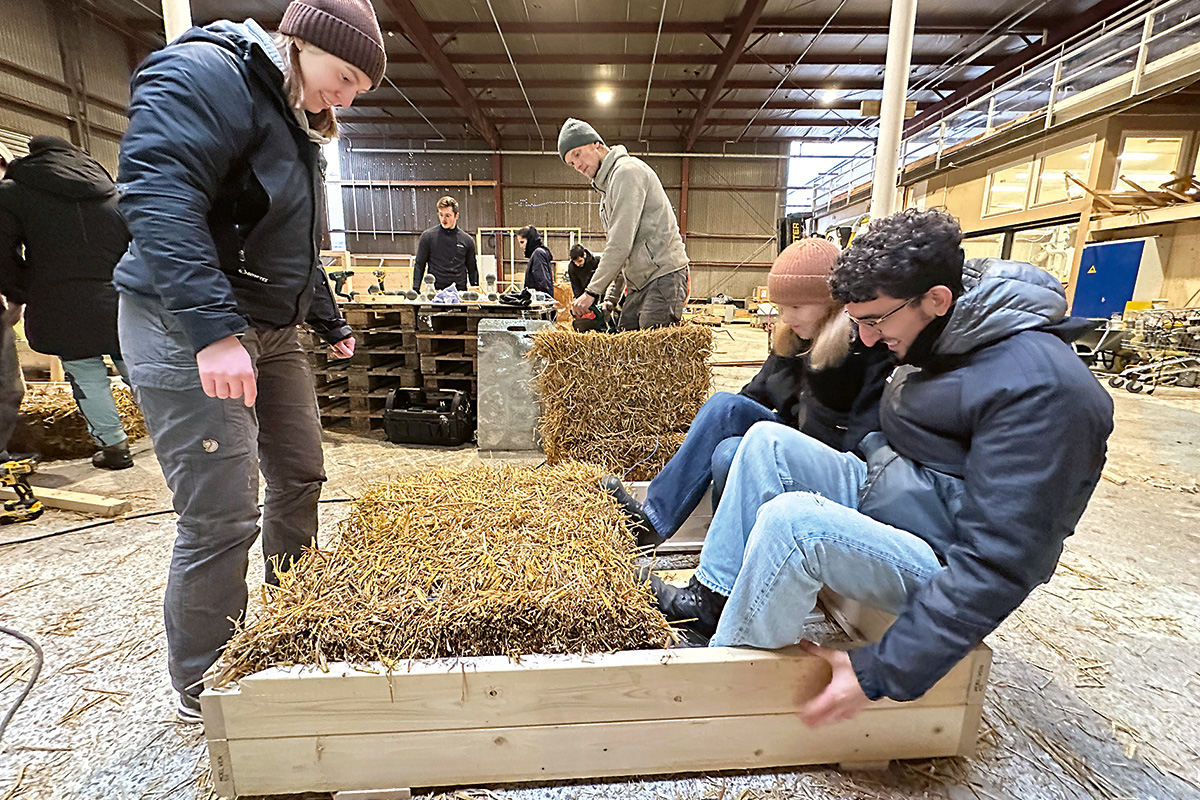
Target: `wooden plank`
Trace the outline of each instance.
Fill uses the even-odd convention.
[[[225,743],[237,768],[236,789],[245,795],[367,789],[373,786],[405,784],[415,787],[475,785],[497,782],[561,780],[583,776],[596,778],[734,769],[752,769],[835,762],[939,757],[956,754],[962,734],[963,710],[959,707],[868,709],[847,722],[811,729],[790,711],[767,715],[562,725],[512,726],[463,730],[232,740]]]
[[[34,495],[45,507],[73,511],[107,517],[116,517],[131,510],[133,504],[129,500],[92,494],[33,486]],[[16,492],[11,487],[0,487],[0,500],[16,500]]]
[[[776,651],[716,647],[673,650],[628,651],[580,658],[573,656],[527,656],[518,663],[503,657],[481,657],[402,664],[391,674],[368,674],[343,664],[331,664],[327,673],[311,666],[269,669],[204,693],[220,703],[228,739],[388,733],[522,726],[791,713],[793,695],[802,686],[814,693],[829,680],[828,664],[793,647]],[[923,698],[905,707],[962,706],[966,704],[973,665],[964,661]],[[881,700],[871,707],[897,706],[892,700]]]

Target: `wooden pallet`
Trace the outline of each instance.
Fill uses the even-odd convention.
[[[830,679],[827,663],[794,647],[775,651],[724,647],[620,652],[587,656],[525,656],[519,663],[503,657],[476,657],[402,663],[390,671],[378,663],[367,669],[344,664],[268,669],[216,689],[210,676],[201,700],[215,791],[220,795],[353,791],[387,787],[432,787],[785,767],[834,762],[848,767],[899,759],[965,756],[974,752],[991,658],[990,650],[981,644],[921,699],[910,703],[876,701],[851,721],[810,729],[794,715],[794,697],[818,692]],[[892,618],[830,594],[823,599],[830,617],[859,644],[880,636]]]

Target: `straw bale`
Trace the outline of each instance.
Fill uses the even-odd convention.
[[[219,669],[222,682],[277,665],[382,662],[390,668],[401,660],[459,656],[585,653],[664,647],[670,632],[647,584],[637,582],[633,568],[637,545],[623,514],[598,484],[603,472],[594,465],[567,463],[540,469],[508,465],[467,470],[442,469],[372,486],[353,504],[335,549],[308,549],[274,589],[264,588],[263,609],[254,621],[241,627],[225,650]]]
[[[712,330],[699,325],[682,325],[665,328],[609,334],[582,334],[558,328],[535,332],[529,358],[546,362],[536,379],[542,407],[540,429],[547,458],[551,464],[570,459],[591,461],[630,480],[645,480],[654,477],[678,449],[696,413],[709,396],[712,376],[708,361],[712,351]]]
[[[46,459],[64,459],[88,457],[96,451],[97,445],[88,431],[87,424],[74,399],[70,385],[66,383],[26,384],[26,391],[21,404],[18,425],[8,444],[8,449],[13,452],[34,452]],[[144,437],[147,432],[143,418],[130,390],[123,384],[114,383],[112,387],[117,409],[129,440],[133,441]]]

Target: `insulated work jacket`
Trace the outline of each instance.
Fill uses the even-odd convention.
[[[1037,585],[1047,582],[1099,479],[1113,422],[1111,399],[1067,342],[1078,330],[1065,316],[1066,298],[1058,279],[1026,263],[988,259],[968,261],[966,271],[983,276],[958,299],[945,327],[924,362],[897,369],[884,392],[880,415],[881,433],[870,434],[860,447],[867,456],[868,476],[859,498],[860,512],[917,535],[929,543],[945,566],[911,596],[909,604],[879,642],[850,652],[851,661],[867,697],[909,700],[921,696],[1015,609]]]
[[[118,291],[155,299],[175,315],[196,350],[253,326],[277,329],[307,321],[331,344],[351,334],[338,312],[319,260],[318,244],[322,230],[322,166],[319,146],[297,118],[284,93],[282,60],[269,35],[253,19],[242,23],[223,21],[185,32],[179,39],[145,59],[132,79],[128,129],[122,141],[119,172],[120,206],[134,239],[114,272]]]
[[[24,329],[33,350],[72,360],[120,354],[117,333],[117,294],[112,284],[114,266],[127,249],[129,234],[117,206],[117,188],[104,168],[81,150],[57,137],[37,136],[31,142],[30,154],[12,161],[0,186],[0,291],[13,303],[26,304]]]

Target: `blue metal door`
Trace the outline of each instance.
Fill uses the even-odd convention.
[[[1094,318],[1106,318],[1115,313],[1123,313],[1126,303],[1132,299],[1145,244],[1144,240],[1087,244],[1083,252],[1071,312],[1074,316]]]

